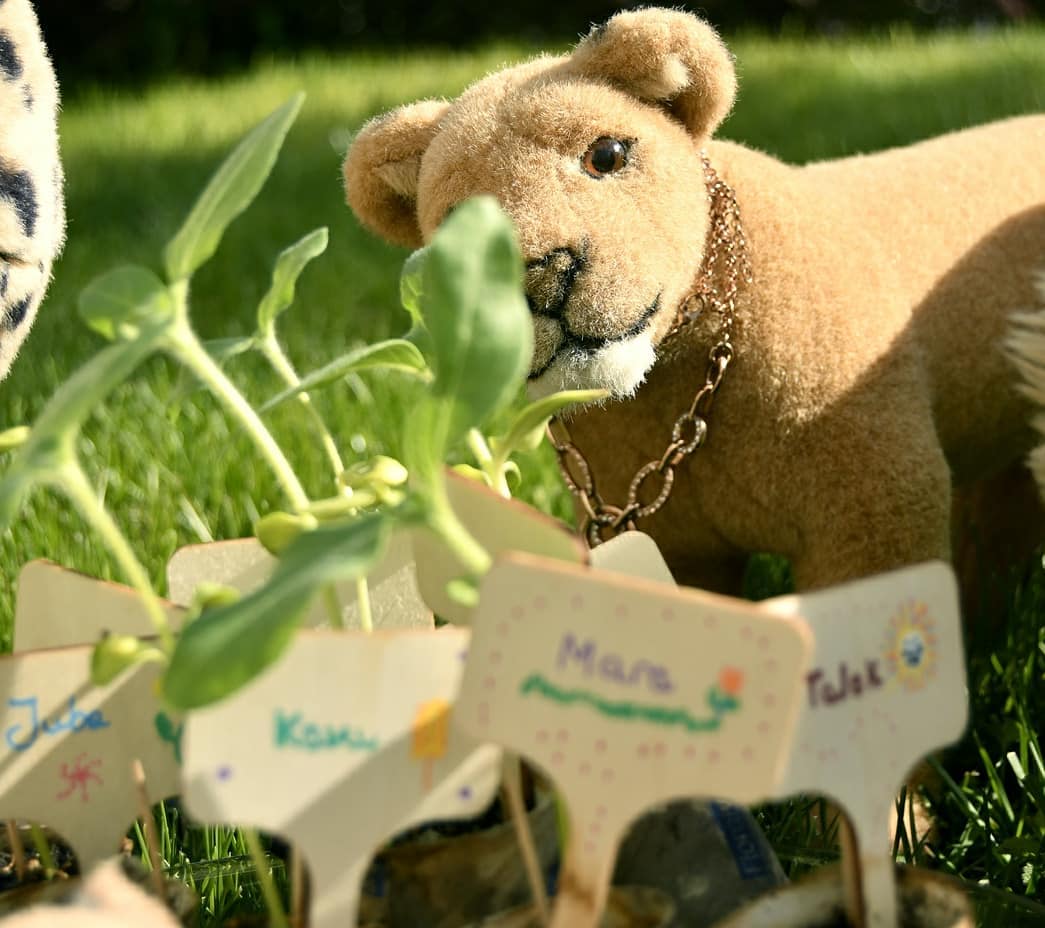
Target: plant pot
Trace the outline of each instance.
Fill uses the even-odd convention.
[[[600,923],[600,928],[667,928],[675,914],[675,905],[666,893],[658,889],[647,887],[612,887]],[[532,904],[480,920],[467,928],[540,928],[541,923]]]
[[[682,800],[670,803],[644,815],[631,827],[618,852],[613,881],[614,885],[651,887],[663,890],[674,902],[675,914],[665,928],[708,928],[749,902],[785,883],[786,878],[773,851],[754,818],[744,807],[697,800]]]
[[[361,915],[364,920],[378,922],[389,928],[461,928],[488,916],[530,902],[531,896],[513,825],[507,821],[486,828],[447,836],[431,829],[389,847],[378,855],[367,879]],[[550,793],[538,791],[536,804],[528,816],[543,875],[551,883],[558,866],[558,844],[555,806]]]
[[[820,869],[807,878],[770,894],[742,909],[719,924],[715,928],[847,928],[850,924],[844,913],[841,868],[835,865]],[[897,866],[896,870],[899,896],[899,928],[973,928],[974,922],[971,905],[960,883],[948,877],[918,868]]]

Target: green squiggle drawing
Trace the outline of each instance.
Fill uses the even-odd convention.
[[[722,693],[714,686],[708,691],[707,700],[713,716],[700,720],[683,708],[671,708],[638,704],[630,701],[611,701],[588,691],[579,689],[565,690],[555,686],[540,674],[534,673],[524,680],[520,687],[520,693],[525,696],[535,694],[563,705],[582,703],[588,704],[598,712],[611,718],[627,721],[644,721],[667,727],[680,726],[691,732],[702,733],[718,730],[726,713],[738,711],[741,703],[736,698]]]

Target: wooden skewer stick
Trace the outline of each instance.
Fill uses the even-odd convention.
[[[840,811],[839,816],[839,836],[841,852],[841,867],[845,912],[852,928],[866,928],[866,907],[860,858],[860,851],[854,828],[847,815]]]
[[[11,851],[12,859],[16,874],[20,884],[25,882],[27,870],[25,848],[15,820],[7,820],[6,825],[7,835]]]
[[[151,876],[156,894],[161,903],[166,904],[166,886],[158,846],[158,838],[150,801],[147,793],[145,773],[140,761],[136,758],[132,763],[132,776],[135,786],[139,808],[139,815],[143,822],[146,847],[151,867]]]
[[[502,770],[502,792],[510,813],[540,924],[546,928],[549,922],[549,908],[548,899],[535,842],[527,814],[523,794],[521,770],[521,762],[518,756],[506,752],[503,757]]]
[[[290,885],[291,893],[291,923],[294,928],[306,928],[306,901],[305,884],[306,876],[303,858],[297,847],[291,846],[290,851],[291,881]]]

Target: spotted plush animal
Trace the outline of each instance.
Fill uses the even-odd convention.
[[[52,262],[63,245],[65,224],[63,182],[56,125],[59,88],[44,45],[32,5],[26,0],[0,0],[0,379],[4,379],[31,326],[50,279]]]

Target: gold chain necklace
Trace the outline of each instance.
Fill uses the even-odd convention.
[[[557,417],[548,422],[547,435],[556,452],[561,473],[567,485],[580,504],[583,514],[580,530],[592,548],[622,532],[638,529],[638,521],[656,513],[669,500],[678,466],[704,443],[708,430],[707,419],[715,395],[734,356],[732,333],[736,297],[741,283],[750,284],[751,274],[739,208],[732,188],[718,177],[705,152],[701,153],[710,206],[710,220],[704,261],[694,291],[680,303],[675,323],[664,340],[670,339],[692,320],[709,309],[720,317],[718,339],[709,352],[705,379],[688,407],[674,423],[670,441],[661,457],[641,466],[632,479],[624,506],[607,503],[598,492],[588,459],[572,440],[566,424]]]

